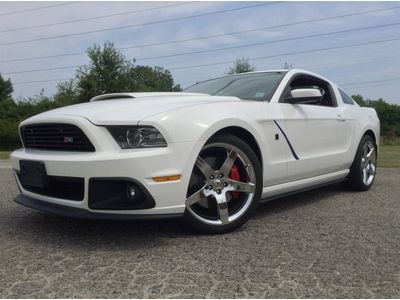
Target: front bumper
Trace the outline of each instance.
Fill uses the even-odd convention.
[[[183,213],[167,214],[126,214],[104,213],[100,213],[86,210],[80,208],[68,207],[64,205],[60,205],[44,201],[39,200],[20,194],[13,200],[17,203],[30,208],[39,210],[48,213],[74,218],[92,219],[129,220],[156,219],[173,218],[177,218],[182,217]]]
[[[58,207],[54,212],[59,212],[64,208],[66,212],[73,211],[82,216],[95,214],[112,215],[159,215],[182,214],[185,209],[186,192],[196,156],[193,152],[194,142],[170,143],[164,148],[140,149],[121,150],[104,127],[94,125],[84,118],[70,116],[63,118],[63,122],[78,125],[96,146],[96,152],[70,152],[27,149],[21,149],[14,151],[11,155],[12,166],[14,170],[17,183],[23,195],[29,198],[19,197],[17,202],[24,205],[48,211],[45,206]],[[116,210],[104,209],[92,209],[89,205],[89,180],[97,178],[123,178],[130,179],[141,184],[154,200],[156,205],[152,208],[142,209],[120,209]],[[20,171],[20,160],[43,161],[48,175],[53,176],[83,178],[84,184],[83,199],[79,201],[52,197],[26,190],[21,183],[17,175]],[[154,182],[153,177],[181,175],[180,180],[165,182]]]

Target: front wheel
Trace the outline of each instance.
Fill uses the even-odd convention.
[[[350,169],[348,180],[344,182],[344,186],[349,189],[363,191],[369,190],[373,183],[375,178],[376,173],[377,153],[377,148],[374,140],[369,136],[365,135],[361,140],[358,148],[356,154],[354,161]]]
[[[230,231],[240,226],[247,221],[257,206],[261,197],[262,187],[262,173],[260,163],[253,150],[244,142],[235,136],[229,135],[213,137],[203,148],[197,158],[192,173],[187,194],[187,198],[185,202],[186,208],[184,219],[189,226],[199,231],[209,233],[222,233]]]

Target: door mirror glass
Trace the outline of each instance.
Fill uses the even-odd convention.
[[[319,89],[315,88],[302,88],[300,89],[295,89],[291,90],[290,95],[286,96],[285,102],[295,104],[315,104],[320,103],[323,97],[321,92]]]

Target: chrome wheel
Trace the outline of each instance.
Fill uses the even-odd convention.
[[[361,168],[362,180],[365,185],[368,186],[372,184],[375,175],[376,169],[376,151],[375,146],[371,141],[367,141],[364,145],[362,150],[361,161]]]
[[[248,209],[253,201],[256,184],[256,178],[254,169],[247,155],[240,149],[232,145],[224,143],[214,143],[205,146],[197,158],[194,167],[189,186],[188,195],[185,204],[188,211],[198,220],[209,225],[225,225],[233,222],[242,216]]]

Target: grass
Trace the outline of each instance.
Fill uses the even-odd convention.
[[[400,168],[400,145],[380,145],[378,157],[378,167],[395,168]]]
[[[0,151],[0,159],[9,159],[10,151]]]
[[[380,139],[380,143],[383,145],[398,145],[396,146],[400,145],[400,137],[395,137],[389,138],[382,136]]]

